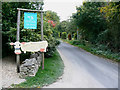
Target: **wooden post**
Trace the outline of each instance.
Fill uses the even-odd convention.
[[[41,12],[41,39],[43,42],[43,12]],[[42,52],[42,69],[44,69],[44,52]]]
[[[79,39],[78,32],[78,26],[77,29],[77,41]]]
[[[43,42],[43,12],[41,12],[41,39]]]
[[[42,52],[42,68],[44,71],[44,52]]]
[[[34,10],[28,9],[17,8],[17,9],[22,11],[26,11],[29,12],[27,11],[32,12],[44,12],[41,10]]]
[[[17,24],[17,38],[16,36],[18,42],[20,38],[20,10],[18,9]],[[17,73],[21,72],[20,71],[20,67],[19,69],[20,65],[20,55],[16,55],[16,58],[17,62],[16,60],[17,66]]]

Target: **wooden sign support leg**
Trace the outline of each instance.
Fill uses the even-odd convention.
[[[77,41],[79,39],[78,32],[78,26],[77,29]]]
[[[44,71],[44,52],[42,52],[42,68]]]
[[[20,65],[20,55],[16,55],[17,62],[16,60],[17,64],[17,73],[21,72],[20,71],[20,67],[19,69]]]
[[[41,39],[43,42],[43,12],[41,12]],[[44,53],[42,51],[42,69],[44,69]]]
[[[17,41],[19,41],[20,37],[20,10],[18,9],[17,24]],[[16,55],[16,59],[17,67],[17,73],[21,72],[20,71],[20,67],[19,69],[20,65],[20,55]]]

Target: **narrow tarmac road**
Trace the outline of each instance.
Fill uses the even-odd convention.
[[[109,60],[106,60],[97,56],[93,55],[90,53],[78,48],[63,42],[60,42],[62,43],[58,46],[58,50],[64,62],[65,66],[64,75],[63,73],[62,79],[46,87],[47,88],[118,88],[118,64],[113,62]]]

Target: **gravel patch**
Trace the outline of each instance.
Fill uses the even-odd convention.
[[[19,78],[19,74],[17,73],[16,68],[15,57],[13,56],[8,56],[10,57],[6,57],[2,59],[2,70],[1,69],[0,67],[0,71],[2,71],[2,84],[2,88],[10,88],[12,84],[18,84],[25,81],[25,79],[21,79]]]

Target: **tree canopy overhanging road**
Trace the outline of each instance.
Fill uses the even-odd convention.
[[[69,87],[74,88],[118,88],[118,67],[117,63],[114,63],[108,60],[106,60],[104,59],[91,54],[83,50],[68,44],[63,42],[60,42],[62,43],[58,46],[58,50],[64,62],[65,66],[65,71],[62,80],[59,81],[47,87],[55,87],[60,88],[64,87],[69,88]]]

